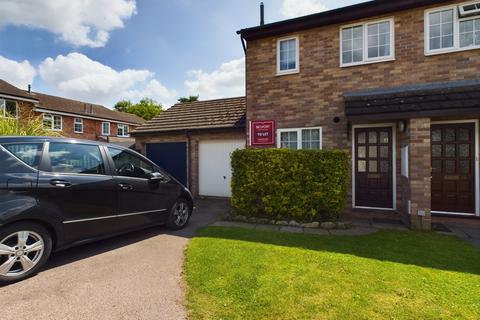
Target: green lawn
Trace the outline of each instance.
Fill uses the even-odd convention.
[[[367,236],[322,236],[254,231],[245,229],[212,227],[201,230],[188,246],[185,270],[188,287],[187,302],[190,319],[480,319],[480,251],[457,238],[435,234],[399,231],[383,231]]]

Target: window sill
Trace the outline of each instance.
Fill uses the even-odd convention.
[[[300,70],[298,69],[294,70],[284,71],[277,71],[276,76],[280,76],[296,74],[300,73]]]
[[[470,46],[472,47],[458,48],[444,49],[433,51],[425,51],[425,56],[432,56],[445,54],[461,52],[466,51],[476,50],[480,49],[480,46]]]
[[[128,138],[131,136],[125,136],[117,135],[117,137],[122,138]]]
[[[381,63],[386,62],[391,62],[396,60],[395,57],[391,57],[389,58],[378,60],[364,61],[356,63],[346,64],[342,64],[341,62],[340,66],[341,68],[345,68],[359,66],[373,64]]]
[[[73,132],[76,134],[83,134],[83,132]]]

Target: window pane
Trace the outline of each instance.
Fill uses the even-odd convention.
[[[470,172],[470,161],[466,160],[461,160],[459,163],[459,169],[460,173],[465,174],[469,174]]]
[[[370,146],[369,149],[369,157],[372,158],[377,158],[377,147],[375,146]]]
[[[357,168],[358,172],[366,172],[366,161],[364,160],[359,160],[358,163]]]
[[[32,167],[37,168],[40,161],[40,157],[43,146],[43,144],[39,143],[33,144],[14,144],[4,145],[4,147],[22,161]]]
[[[389,147],[387,146],[381,146],[380,149],[380,156],[383,158],[388,158],[389,156]]]
[[[446,145],[445,146],[445,156],[448,157],[454,157],[456,156],[456,152],[455,145],[453,144],[448,144]]]
[[[302,130],[302,149],[320,149],[320,130],[318,129],[306,129]]]
[[[462,128],[460,128],[459,131],[459,140],[462,141],[469,141],[470,139],[470,130]]]
[[[369,132],[369,142],[370,144],[374,144],[377,143],[377,132]]]
[[[432,156],[435,157],[441,157],[442,155],[442,145],[434,144],[436,145],[432,145]]]
[[[437,142],[441,141],[441,129],[436,129],[432,131],[432,141]]]
[[[279,45],[280,55],[280,61],[279,63],[280,71],[291,70],[295,70],[297,66],[296,60],[297,56],[297,44],[296,39],[290,39],[288,40],[284,40],[280,41]]]
[[[62,128],[62,117],[60,116],[53,116],[53,129],[56,130],[61,130]]]
[[[65,173],[92,174],[105,174],[103,160],[98,146],[90,145],[67,143],[50,143],[49,152],[52,172]]]
[[[468,144],[462,144],[460,145],[459,146],[459,156],[462,157],[470,157],[470,145]]]
[[[445,129],[445,141],[455,141],[455,129],[453,128],[449,128]]]
[[[368,58],[374,58],[388,56],[390,55],[390,22],[381,22],[383,23],[371,24],[368,27]]]
[[[51,115],[44,115],[43,118],[43,127],[46,129],[53,129],[53,119]]]
[[[377,163],[377,161],[371,161],[373,160],[369,161],[369,171],[370,173],[374,173],[378,172]]]
[[[16,118],[17,116],[17,104],[15,101],[7,100],[5,102],[5,116],[9,117],[13,117]]]
[[[348,28],[342,30],[342,62],[344,63],[361,62],[363,59],[363,26],[354,27]]]
[[[357,153],[358,153],[357,157],[360,158],[366,158],[366,147],[364,146],[360,146],[362,147],[358,147],[358,149]]]
[[[138,157],[126,151],[114,148],[108,148],[114,162],[116,172],[119,176],[123,176],[148,179],[150,173],[154,173],[154,169],[152,165]]]
[[[366,134],[365,132],[362,132],[358,133],[358,143],[364,144],[365,142],[366,144]]]
[[[453,38],[454,24],[453,20],[454,16],[453,8],[439,12],[429,14],[429,25],[430,37],[429,41],[431,50],[454,47]]]
[[[292,131],[288,132],[281,132],[280,142],[280,146],[281,148],[298,149],[298,139],[297,141],[298,136],[297,131]]]

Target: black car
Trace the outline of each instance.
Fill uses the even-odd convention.
[[[0,283],[4,284],[24,279],[36,273],[46,261],[52,251],[57,251],[110,236],[150,226],[163,224],[172,229],[180,229],[186,226],[191,216],[193,205],[192,196],[188,189],[152,162],[140,154],[129,149],[110,144],[63,138],[29,137],[0,137]]]

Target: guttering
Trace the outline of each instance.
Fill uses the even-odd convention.
[[[37,104],[39,103],[39,101],[34,99],[25,98],[12,95],[11,95],[0,93],[0,97],[3,98],[18,100],[23,101],[29,102]]]
[[[245,40],[253,40],[267,37],[280,35],[323,26],[354,21],[367,18],[415,8],[448,2],[452,2],[449,0],[377,0],[362,3],[315,14],[306,16],[277,22],[251,28],[247,28],[237,31]]]
[[[34,108],[33,111],[42,113],[57,114],[55,115],[69,116],[79,118],[89,119],[108,122],[112,122],[120,124],[125,124],[127,125],[138,126],[142,124],[122,121],[119,120],[102,118],[83,115],[79,114],[63,112],[46,109],[38,108]]]

